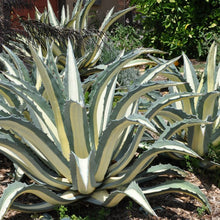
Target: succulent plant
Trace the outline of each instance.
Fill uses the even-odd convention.
[[[172,65],[162,72],[159,73],[170,80],[186,83],[180,86],[169,90],[171,94],[178,94],[181,92],[188,92],[195,95],[193,99],[188,99],[173,103],[173,105],[166,108],[159,112],[158,116],[172,124],[172,128],[163,133],[160,137],[161,138],[169,139],[178,138],[187,143],[187,145],[201,156],[207,155],[210,145],[218,152],[220,144],[220,104],[219,100],[220,92],[220,66],[216,64],[217,44],[213,42],[208,55],[205,69],[200,79],[188,57],[183,52],[184,68],[184,72],[182,75],[174,65]],[[180,129],[184,127],[183,120],[187,118],[192,118],[194,121],[199,120],[207,121],[201,124],[195,124],[182,130]],[[168,61],[151,57],[153,60],[161,65],[163,65]],[[210,168],[219,167],[218,163],[214,163],[208,165]],[[177,130],[181,132],[176,136]]]
[[[69,13],[69,9],[65,10],[63,5],[60,22],[56,16],[51,5],[49,0],[47,2],[48,6],[42,14],[36,9],[36,20],[32,20],[22,21],[23,26],[34,42],[42,47],[44,56],[46,56],[46,39],[53,43],[53,54],[57,57],[56,60],[57,65],[60,71],[65,67],[66,58],[65,60],[68,39],[70,39],[73,46],[76,59],[80,61],[78,65],[81,77],[87,78],[88,76],[101,71],[105,68],[105,65],[99,65],[99,61],[104,47],[108,47],[108,43],[105,40],[107,36],[106,33],[111,25],[117,20],[124,15],[136,7],[131,7],[114,13],[114,7],[107,14],[101,25],[98,29],[89,29],[89,13],[92,6],[95,2],[95,0],[89,0],[85,2],[82,0],[77,0],[74,8],[71,14]],[[110,48],[108,52],[112,53]]]
[[[85,102],[83,87],[71,42],[69,41],[67,50],[65,70],[61,79],[52,52],[52,46],[48,47],[49,53],[47,59],[41,57],[30,44],[30,49],[36,66],[33,71],[33,75],[29,75],[26,67],[13,52],[5,48],[12,59],[12,63],[5,61],[7,71],[1,76],[0,87],[1,98],[0,125],[1,134],[0,139],[0,151],[18,166],[33,182],[29,184],[16,180],[6,188],[0,200],[0,219],[2,219],[9,208],[27,212],[43,212],[54,209],[55,205],[68,204],[81,200],[109,207],[117,205],[125,196],[129,196],[151,214],[156,215],[146,198],[156,195],[169,192],[181,192],[196,198],[209,207],[208,201],[199,188],[183,180],[169,181],[152,187],[147,187],[147,183],[154,177],[166,174],[173,173],[177,176],[184,175],[183,171],[171,165],[159,165],[151,167],[151,163],[159,153],[170,152],[198,157],[195,152],[181,143],[169,140],[156,141],[153,145],[148,145],[148,149],[138,158],[135,154],[138,148],[145,129],[158,133],[154,126],[150,121],[154,114],[155,109],[159,111],[162,107],[148,109],[149,118],[138,113],[138,101],[142,94],[150,93],[155,90],[169,86],[181,86],[182,83],[169,81],[165,82],[145,82],[147,75],[143,76],[134,83],[114,109],[113,105],[118,74],[125,65],[142,54],[152,52],[152,49],[137,49],[119,57],[102,71],[91,88],[89,100]],[[24,193],[31,193],[41,198],[43,202],[28,204],[23,204],[15,199]],[[172,100],[181,100],[184,96]],[[146,183],[144,187],[138,183]],[[39,77],[42,82],[38,85]],[[168,65],[162,65],[164,69]]]

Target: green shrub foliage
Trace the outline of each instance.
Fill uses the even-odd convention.
[[[218,24],[220,17],[219,0],[147,0],[149,1],[141,0],[131,0],[131,4],[137,5],[137,10],[136,21],[140,24],[144,34],[144,38],[143,40],[145,45],[168,51],[170,56],[179,55],[183,50],[189,57],[196,58],[203,58],[207,53],[209,47],[213,40],[218,40],[220,31]]]

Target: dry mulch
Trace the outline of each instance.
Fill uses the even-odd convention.
[[[201,215],[198,214],[198,208],[202,206],[199,202],[191,197],[179,194],[169,194],[155,197],[148,200],[157,213],[158,217],[151,217],[146,214],[139,206],[132,202],[128,199],[123,200],[119,205],[113,208],[109,209],[104,209],[107,213],[103,219],[112,220],[148,220],[162,219],[185,220],[191,219],[216,220],[220,219],[220,190],[211,180],[210,182],[209,173],[205,174],[205,173],[198,175],[192,174],[194,173],[187,172],[188,174],[186,180],[200,187],[200,188],[207,197],[209,202],[212,209],[212,214],[204,213]],[[0,196],[9,183],[12,181],[12,177],[13,167],[11,162],[0,153]],[[101,208],[93,205],[87,204],[82,204],[73,206],[67,208],[77,216],[90,216],[92,212],[93,218],[91,219],[99,219],[94,217],[98,212]],[[16,211],[11,210],[5,215],[5,220],[29,220],[33,219],[30,214],[20,213]],[[58,219],[56,210],[48,213],[55,219]]]

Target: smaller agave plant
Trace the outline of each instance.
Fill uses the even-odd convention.
[[[76,59],[80,59],[80,64],[78,66],[81,77],[86,78],[93,74],[101,71],[105,68],[105,64],[99,65],[100,58],[104,47],[108,47],[108,50],[111,50],[106,41],[107,34],[106,34],[110,26],[121,17],[136,7],[131,7],[114,13],[114,7],[107,14],[101,25],[97,30],[95,29],[90,30],[88,22],[89,18],[89,13],[91,8],[95,2],[95,0],[90,0],[86,1],[82,0],[77,0],[74,8],[71,14],[69,13],[69,9],[65,10],[64,5],[62,9],[60,22],[56,16],[51,5],[49,0],[47,2],[47,9],[41,14],[36,7],[35,19],[33,22],[32,20],[24,21],[22,23],[25,29],[35,43],[43,48],[43,54],[46,54],[46,39],[53,42],[53,54],[57,57],[56,62],[59,70],[64,70],[66,59],[66,53],[68,38],[71,40],[73,46]],[[147,62],[148,61],[141,59],[137,65]]]
[[[193,196],[203,203],[209,208],[208,201],[199,188],[183,180],[172,180],[156,185],[150,185],[152,178],[171,173],[177,176],[184,176],[184,172],[175,166],[159,164],[155,166],[151,166],[152,161],[161,153],[170,152],[198,157],[196,153],[182,143],[169,140],[157,141],[148,147],[146,151],[138,157],[136,153],[145,129],[158,134],[158,132],[148,118],[138,113],[139,98],[144,94],[169,86],[182,86],[182,83],[169,81],[165,82],[145,82],[149,74],[141,77],[128,91],[114,108],[114,99],[118,73],[128,63],[144,53],[155,52],[151,49],[137,49],[127,54],[123,54],[101,72],[91,89],[89,99],[85,101],[83,88],[72,45],[69,40],[67,52],[65,70],[61,78],[58,72],[55,60],[52,54],[52,46],[49,44],[47,59],[40,56],[30,44],[30,48],[35,65],[33,75],[29,75],[27,68],[13,52],[5,48],[12,61],[3,60],[7,70],[1,75],[0,88],[1,95],[0,128],[1,132],[0,141],[0,152],[6,156],[32,180],[29,184],[17,179],[6,188],[0,200],[0,219],[2,219],[9,208],[27,212],[45,212],[53,209],[58,205],[70,204],[80,200],[108,207],[116,206],[125,196],[130,197],[152,215],[157,215],[148,202],[148,198],[160,194],[172,192],[178,192]],[[31,193],[41,198],[43,202],[24,204],[15,199],[26,193]],[[161,104],[148,109],[148,116],[152,117],[168,104]],[[157,72],[171,64],[169,63],[158,66]],[[182,95],[175,99],[179,100],[187,96]]]
[[[220,93],[220,65],[216,66],[217,45],[214,41],[210,48],[205,69],[200,79],[199,79],[193,66],[188,57],[183,53],[184,67],[184,71],[183,76],[174,65],[170,66],[165,70],[159,73],[162,75],[173,81],[182,82],[186,82],[186,83],[173,89],[170,89],[171,96],[183,92],[188,92],[192,94],[198,94],[192,99],[181,100],[181,102],[175,102],[172,107],[170,106],[159,112],[158,116],[172,124],[172,126],[161,135],[160,138],[171,139],[180,138],[183,142],[187,142],[188,146],[201,156],[207,155],[210,146],[213,146],[216,152],[219,152],[220,142],[220,99],[219,101]],[[184,119],[192,117],[194,121],[199,120],[207,121],[204,123],[192,124],[186,128],[184,132],[176,133],[186,126]],[[203,165],[210,168],[220,167],[218,163],[203,161]],[[153,60],[161,65],[167,62],[164,60],[154,58],[156,57],[151,57]],[[164,131],[166,126],[164,122],[160,121]],[[149,77],[152,79],[155,75]],[[180,158],[178,157],[172,155],[176,158]]]

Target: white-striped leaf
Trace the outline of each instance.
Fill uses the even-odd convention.
[[[217,44],[214,42],[213,42],[210,48],[206,63],[205,74],[207,82],[207,90],[205,91],[210,92],[214,91],[216,81],[216,62],[217,48]]]
[[[148,82],[153,79],[156,75],[160,73],[167,68],[173,63],[181,57],[181,56],[178,57],[164,63],[160,64],[157,66],[150,69],[146,70],[144,74],[136,80],[136,84],[137,83],[143,84]],[[158,51],[159,53],[162,51]]]
[[[191,118],[189,119],[184,119],[175,123],[174,123],[168,127],[166,129],[160,136],[160,139],[171,139],[173,135],[182,130],[192,126],[205,126],[207,124],[212,124],[209,122],[198,119]],[[198,138],[197,136],[196,138]]]
[[[137,203],[144,208],[146,212],[150,213],[152,215],[156,216],[156,214],[150,205],[143,193],[140,187],[135,182],[131,182],[128,187],[123,190],[117,190],[109,194],[107,192],[103,191],[92,194],[88,201],[93,203],[95,204],[102,205],[108,207],[112,207],[117,205],[121,200],[127,196],[134,200]]]
[[[67,190],[72,185],[67,181],[69,180],[59,177],[55,172],[51,173],[50,169],[56,171],[56,167],[53,166],[55,165],[51,165],[50,161],[47,161],[47,166],[45,166],[43,162],[37,157],[35,156],[33,151],[29,150],[28,147],[21,143],[17,144],[13,142],[6,139],[0,139],[0,152],[4,154],[6,156],[21,168],[25,173],[25,174],[33,179],[37,182],[41,184],[46,184],[50,187],[52,187],[60,189]]]
[[[5,46],[3,46],[4,48],[7,52],[13,61],[18,71],[18,74],[21,79],[25,79],[25,80],[30,82],[31,81],[30,78],[28,69],[26,67],[19,57],[8,48]]]
[[[188,82],[192,89],[192,91],[196,93],[199,85],[199,81],[198,81],[196,73],[191,62],[187,56],[186,56],[184,52],[183,54],[184,64],[184,76],[187,82]]]
[[[92,98],[91,99],[90,110],[89,114],[90,122],[90,128],[91,140],[93,144],[94,142],[94,147],[97,148],[99,135],[98,130],[98,123],[97,125],[99,115],[103,113],[102,112],[98,112],[98,107],[100,103],[101,101],[102,103],[102,95],[105,90],[105,89],[108,84],[113,78],[114,76],[118,74],[125,64],[129,62],[131,60],[144,53],[146,53],[149,51],[146,49],[138,49],[134,51],[133,51],[126,55],[122,57],[118,60],[109,65],[100,75],[96,81],[96,82],[91,93]]]
[[[117,177],[113,177],[107,178],[104,182],[103,189],[109,189],[114,188],[121,185],[127,184],[133,180],[135,180],[135,177],[141,172],[149,166],[149,165],[154,159],[158,154],[167,152],[178,153],[186,155],[186,154],[195,157],[200,157],[194,151],[187,147],[183,144],[179,142],[177,142],[164,140],[162,141],[158,141],[150,147],[138,158],[136,160],[131,166],[126,169],[126,172],[121,172],[123,173],[117,175]]]
[[[63,154],[67,160],[69,159],[70,149],[69,143],[66,134],[61,111],[59,104],[59,102],[56,96],[56,94],[53,87],[53,84],[50,78],[49,77],[47,69],[42,60],[41,60],[32,46],[30,46],[30,48],[31,52],[36,64],[42,79],[46,93],[47,93],[54,115],[56,125],[58,132],[60,142]]]
[[[81,195],[76,195],[75,196],[73,192],[70,193],[71,197],[69,198],[65,198],[68,196],[64,195],[69,193],[67,192],[60,196],[53,192],[53,191],[49,190],[45,187],[43,187],[39,185],[28,185],[24,183],[17,182],[13,182],[15,183],[10,184],[6,190],[4,190],[4,192],[0,200],[0,219],[3,219],[4,215],[10,207],[10,206],[15,199],[21,195],[26,193],[30,193],[35,195],[42,199],[48,203],[50,204],[50,205],[46,207],[50,208],[53,207],[51,204],[54,205],[62,205],[60,204],[66,205],[70,203],[74,202],[84,197]],[[13,207],[18,209],[19,211],[19,207],[23,208],[23,211],[27,210],[28,211],[37,211],[34,205],[29,205],[27,204],[19,206],[19,203],[15,203]],[[36,207],[39,208],[39,205]],[[30,209],[33,208],[32,210]]]
[[[142,96],[152,91],[157,90],[171,86],[177,86],[183,84],[181,83],[171,82],[167,81],[169,82],[149,82],[138,86],[132,90],[127,93],[117,104],[117,105],[113,111],[112,116],[111,114],[111,119],[118,119],[124,116],[126,111],[131,104],[135,101],[136,101]]]
[[[51,25],[54,27],[58,27],[59,26],[59,22],[55,14],[51,4],[49,0],[47,0],[48,11],[50,24]]]
[[[65,81],[67,92],[67,98],[72,101],[82,104],[84,103],[84,97],[81,83],[80,78],[80,74],[77,66],[76,61],[74,54],[73,48],[70,40],[68,40],[68,45],[66,61],[65,74]]]
[[[85,106],[82,105],[78,103],[69,101],[70,102],[66,102],[65,107],[65,113],[64,111],[65,116],[65,120],[64,120],[67,130],[67,134],[69,141],[71,144],[71,149],[77,156],[81,158],[85,158],[88,157],[91,147],[90,148],[89,133],[89,126],[87,118],[86,110]]]
[[[210,207],[209,203],[207,199],[200,189],[196,186],[190,183],[183,180],[174,180],[172,181],[167,181],[157,186],[150,187],[145,189],[142,189],[143,193],[148,197],[151,197],[164,194],[171,193],[180,193],[180,192],[184,194],[189,195],[195,198],[205,205],[208,209],[209,212],[211,210]]]
[[[149,108],[145,114],[145,117],[149,118],[150,120],[159,113],[159,111],[163,109],[167,106],[170,105],[175,102],[185,100],[183,99],[188,99],[193,98],[199,96],[200,96],[200,94],[190,93],[171,93],[172,94],[168,94],[160,98],[156,101],[152,103],[152,104]]]
[[[199,118],[203,120],[205,120],[210,116],[212,117],[210,118],[215,118],[219,109],[218,103],[218,99],[220,96],[220,91],[212,91],[214,92],[207,93],[201,97],[200,98],[198,102],[197,113]]]
[[[0,127],[1,127],[7,130],[9,129],[10,130],[17,133],[18,135],[22,137],[28,141],[39,151],[43,154],[45,158],[47,158],[60,173],[69,180],[71,179],[70,176],[70,172],[67,164],[68,164],[66,160],[62,155],[60,151],[58,150],[56,145],[40,130],[39,130],[29,122],[24,121],[13,117],[8,117],[10,118],[0,118]]]
[[[201,156],[204,156],[208,151],[209,144],[211,143],[212,131],[212,124],[202,124],[200,125],[194,125],[193,127],[189,127],[188,132],[188,144],[190,147],[191,148]]]
[[[70,162],[72,178],[72,185],[73,190],[77,191],[82,194],[91,194],[96,188],[99,184],[96,183],[95,176],[95,171],[94,167],[96,166],[94,158],[95,158],[95,151],[91,151],[89,156],[86,158],[80,158],[75,154],[72,152],[71,151]]]
[[[59,146],[58,142],[59,138],[57,133],[57,129],[55,125],[53,114],[50,107],[46,102],[33,87],[22,81],[23,84],[25,84],[26,88],[22,87],[24,86],[15,85],[11,83],[0,81],[0,88],[6,88],[7,90],[11,91],[17,95],[24,100],[25,104],[26,103],[29,110],[31,109],[34,110],[29,113],[33,113],[35,117],[36,121],[32,117],[33,122],[37,127],[39,124],[43,131],[49,135],[51,135],[50,138],[52,138],[58,145]],[[7,96],[11,93],[7,92]]]
[[[96,173],[95,178],[97,182],[103,181],[104,178],[110,164],[113,153],[116,149],[115,148],[118,140],[125,129],[129,126],[134,124],[143,126],[152,131],[157,132],[150,122],[142,117],[138,115],[136,116],[130,116],[127,118],[123,118],[119,120],[111,121],[111,122],[103,133],[100,139],[95,159],[97,164],[97,169]]]

